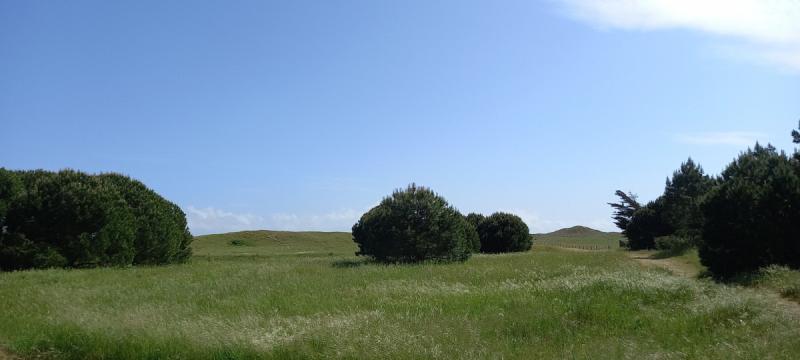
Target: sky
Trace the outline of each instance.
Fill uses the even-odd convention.
[[[519,214],[535,233],[579,224],[614,231],[609,205],[617,189],[634,192],[645,202],[661,194],[666,178],[690,156],[709,173],[717,174],[742,151],[757,141],[792,151],[790,132],[800,121],[800,15],[799,0],[710,0],[374,1],[42,1],[0,0],[0,166],[12,169],[77,169],[89,172],[121,172],[140,180],[185,210],[192,233],[201,234],[251,229],[348,231],[361,215],[391,192],[412,182],[432,188],[463,213],[505,211]]]

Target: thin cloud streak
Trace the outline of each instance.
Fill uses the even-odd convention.
[[[763,141],[767,136],[766,134],[758,132],[707,132],[709,133],[687,134],[683,134],[676,137],[677,141],[687,144],[700,145],[724,145],[749,146],[754,144],[759,141]]]

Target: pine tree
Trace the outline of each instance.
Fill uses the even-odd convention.
[[[352,229],[353,240],[359,245],[358,255],[368,256],[378,261],[385,262],[456,261],[466,261],[474,250],[475,230],[467,221],[463,215],[447,203],[445,199],[427,188],[412,184],[404,190],[397,190],[390,196],[383,199],[380,204],[364,214]]]
[[[528,226],[519,216],[507,213],[497,212],[479,221],[477,229],[480,239],[480,251],[483,253],[495,253],[518,252],[528,251],[532,246],[532,240]]]
[[[664,219],[675,232],[677,236],[687,238],[693,243],[697,243],[702,223],[702,214],[700,210],[700,205],[703,198],[713,186],[713,180],[703,172],[702,168],[690,158],[686,162],[681,164],[680,168],[674,172],[672,178],[667,180],[663,197],[664,203]]]
[[[708,195],[702,206],[705,221],[702,230],[703,241],[699,249],[700,260],[715,276],[726,277],[741,272],[753,271],[765,265],[778,264],[800,269],[800,213],[800,175],[788,156],[769,145],[764,147],[757,144],[754,148],[743,153],[722,172],[720,183]]]
[[[634,194],[629,192],[627,194],[620,190],[618,190],[614,193],[620,198],[620,203],[607,203],[614,209],[614,213],[613,217],[615,225],[625,234],[627,228],[635,211],[642,207],[637,200],[637,196]]]

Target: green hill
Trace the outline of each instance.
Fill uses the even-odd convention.
[[[349,232],[302,232],[258,230],[196,236],[192,245],[194,256],[199,257],[265,256],[351,256],[358,250]],[[614,232],[604,232],[582,226],[575,226],[544,234],[534,234],[534,245],[540,245],[592,249],[614,249],[618,247],[618,241],[622,238],[621,234]]]
[[[543,235],[552,236],[562,236],[573,237],[590,236],[594,236],[607,233],[587,227],[578,225],[572,227],[560,229],[550,233]]]
[[[297,232],[260,230],[258,231],[246,231],[198,236],[194,238],[192,246],[194,256],[202,257],[237,256],[284,256],[291,255],[302,256],[325,255],[353,255],[358,248],[353,241],[349,232]]]
[[[617,232],[604,232],[583,226],[576,226],[568,228],[560,229],[551,233],[539,234],[534,234],[534,245],[541,245],[589,249],[616,249],[619,245],[619,240],[623,238],[621,234]]]

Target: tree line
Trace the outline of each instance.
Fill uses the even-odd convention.
[[[696,246],[701,260],[712,275],[723,278],[746,272],[754,271],[771,264],[783,265],[793,268],[800,268],[800,152],[796,149],[792,157],[770,145],[757,144],[738,155],[718,176],[710,176],[690,158],[667,180],[663,195],[645,204],[639,203],[636,195],[618,190],[619,202],[610,204],[614,211],[613,219],[626,239],[622,245],[632,250],[657,248],[662,250],[677,251]],[[800,143],[800,131],[792,130],[793,143]]]

